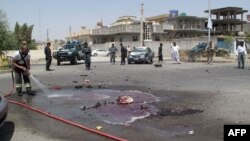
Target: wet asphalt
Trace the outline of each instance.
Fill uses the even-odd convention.
[[[165,61],[162,67],[156,68],[152,65],[148,64],[141,64],[121,65],[118,61],[114,66],[107,61],[96,61],[92,63],[92,70],[86,71],[83,63],[76,65],[69,65],[65,63],[60,66],[56,66],[54,61],[51,68],[56,70],[49,72],[45,71],[44,61],[32,65],[32,74],[36,78],[54,94],[51,97],[32,81],[32,88],[37,92],[37,96],[28,96],[28,104],[94,129],[98,126],[102,126],[101,131],[132,141],[149,141],[153,140],[168,141],[179,141],[183,140],[192,141],[206,140],[210,141],[219,141],[223,140],[223,128],[224,124],[250,124],[250,104],[249,100],[250,96],[249,88],[250,76],[250,68],[247,63],[245,70],[237,69],[235,63],[215,63],[211,65],[204,63],[192,63],[184,62],[181,64],[175,64],[170,61]],[[13,122],[15,130],[12,139],[14,141],[30,141],[35,139],[39,141],[51,140],[51,141],[108,140],[108,139],[49,118],[19,107],[15,105],[9,104],[9,112],[7,120]],[[116,104],[116,100],[119,95],[126,94],[127,91],[139,91],[140,95],[136,96],[132,95],[139,104],[121,106]],[[11,82],[9,73],[0,74],[0,94],[3,95],[9,90]],[[129,116],[125,118],[122,114],[134,116],[147,110],[152,115],[128,123]],[[76,89],[75,87],[85,83],[86,78],[90,81],[92,88],[80,88]],[[21,101],[24,98],[13,95],[9,99]],[[81,108],[94,106],[98,102],[102,105],[98,107],[84,110]],[[147,102],[143,94],[149,94],[153,101]],[[89,96],[85,93],[89,91]],[[113,111],[107,108],[113,108]],[[127,110],[122,111],[123,108]]]

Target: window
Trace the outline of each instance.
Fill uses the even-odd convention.
[[[138,41],[138,36],[132,36],[132,41]]]
[[[120,36],[119,41],[122,42],[123,42],[122,36]]]
[[[160,38],[157,34],[155,37],[155,41],[160,41]]]

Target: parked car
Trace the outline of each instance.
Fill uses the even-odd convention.
[[[7,100],[0,96],[0,127],[3,125],[7,116],[8,106]]]
[[[56,60],[57,58],[57,65],[58,65],[62,64],[60,63],[66,61],[70,61],[70,64],[77,64],[77,61],[82,60],[84,60],[85,56],[84,58],[84,53],[82,53],[83,45],[78,42],[70,42],[72,43],[68,43],[62,46],[62,48],[61,48],[57,51],[53,53],[53,56]]]
[[[192,48],[191,51],[191,52],[198,53],[198,52],[202,53],[206,50],[207,44],[208,43],[199,43],[199,44]]]
[[[109,51],[101,49],[96,49],[92,51],[92,56],[109,56],[110,52],[109,54]]]
[[[153,63],[154,53],[149,47],[136,47],[132,50],[131,54],[130,52],[127,59],[129,65],[130,64],[132,63],[130,62],[139,63],[151,63],[151,64]]]

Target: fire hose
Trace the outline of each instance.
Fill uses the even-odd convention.
[[[27,109],[38,113],[51,118],[62,122],[79,128],[90,132],[107,138],[118,141],[127,141],[126,139],[120,138],[104,132],[90,128],[75,122],[70,120],[65,119],[59,116],[51,114],[51,113],[46,112],[42,110],[28,105],[17,101],[9,100],[7,99],[8,102],[12,104],[14,104]],[[12,79],[12,86],[8,93],[3,97],[7,97],[6,98],[11,95],[12,95],[15,86],[14,81],[14,73],[12,69],[11,73]]]

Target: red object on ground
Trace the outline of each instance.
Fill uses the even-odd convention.
[[[117,100],[117,103],[120,104],[129,104],[133,102],[133,98],[130,96],[119,96]]]
[[[57,90],[61,90],[63,88],[60,86],[53,86],[52,89]]]

